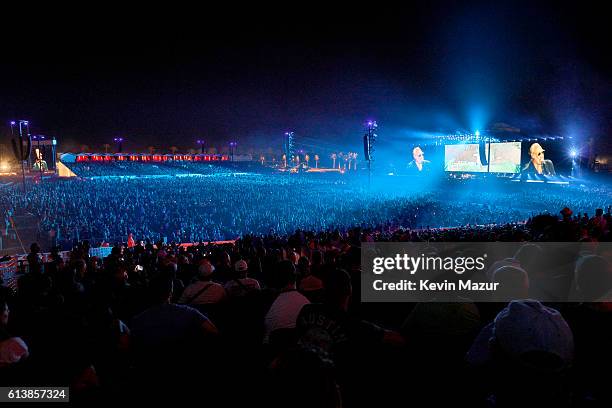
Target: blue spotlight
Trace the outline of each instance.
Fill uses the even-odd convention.
[[[570,157],[572,158],[576,158],[578,155],[578,151],[574,148],[572,148],[569,153]]]
[[[480,134],[479,130],[476,130],[475,132],[475,136],[478,137],[480,136]]]

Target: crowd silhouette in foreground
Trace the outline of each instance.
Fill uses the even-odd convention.
[[[586,407],[611,405],[612,397],[606,372],[612,361],[612,282],[608,248],[612,215],[600,208],[594,216],[574,215],[568,207],[556,215],[537,215],[524,224],[418,230],[359,228],[321,232],[298,230],[290,234],[244,235],[233,244],[181,246],[146,240],[133,246],[116,245],[109,256],[99,259],[89,256],[89,241],[79,241],[65,261],[56,250],[48,263],[41,262],[39,247],[34,243],[28,256],[29,272],[20,278],[17,292],[3,285],[0,295],[0,385],[70,385],[72,401],[180,401],[189,398],[201,405],[226,406],[241,403],[270,406],[349,407],[403,401],[406,406],[456,405],[477,407],[556,406]],[[480,279],[509,282],[517,300],[508,303],[463,301],[389,304],[359,302],[361,243],[380,241],[523,242],[517,252],[499,262]],[[582,243],[593,250],[579,253],[563,270],[549,268],[555,260],[540,242]],[[558,292],[560,282],[568,297],[541,302],[533,300],[553,284]],[[592,302],[566,302],[571,292],[579,292]]]

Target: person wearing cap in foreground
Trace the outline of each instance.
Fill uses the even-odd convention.
[[[553,163],[551,160],[546,160],[544,157],[544,153],[545,151],[539,143],[533,143],[529,149],[529,153],[531,158],[529,162],[523,167],[522,172],[525,173],[542,175],[547,176],[554,176],[556,175]]]
[[[228,296],[231,297],[236,297],[243,296],[255,290],[260,290],[261,288],[259,282],[255,279],[248,277],[248,263],[244,260],[238,260],[234,266],[234,278],[226,283],[224,287]]]
[[[581,301],[566,305],[564,309],[564,315],[574,334],[576,349],[576,357],[573,372],[574,377],[579,384],[576,388],[586,390],[593,399],[600,402],[600,406],[612,406],[612,396],[608,376],[601,374],[607,372],[612,364],[612,351],[610,347],[612,340],[612,307],[611,266],[605,257],[594,255],[586,255],[577,260],[575,268],[574,284],[575,288],[574,299]]]
[[[567,406],[569,398],[565,384],[566,374],[574,359],[574,337],[569,325],[558,311],[534,300],[513,300],[499,313],[493,322],[484,327],[473,343],[466,356],[467,363],[476,370],[484,368],[482,381],[488,383],[484,392],[489,393],[488,400],[496,407],[536,406]]]
[[[520,267],[512,266],[502,266],[493,273],[492,281],[499,284],[498,288],[492,295],[492,300],[499,302],[506,302],[511,300],[528,298],[530,285],[529,279],[526,271]]]
[[[222,285],[212,281],[212,277],[215,267],[206,260],[198,267],[198,280],[186,287],[181,296],[178,303],[190,305],[198,305],[220,303],[226,296],[225,290]]]

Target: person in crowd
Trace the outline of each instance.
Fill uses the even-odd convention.
[[[402,364],[409,364],[413,369],[401,380],[411,382],[415,400],[426,400],[433,406],[443,406],[451,404],[455,401],[457,393],[467,396],[471,396],[470,379],[462,375],[464,371],[463,358],[482,326],[482,320],[477,305],[467,299],[457,297],[444,301],[437,299],[416,304],[402,325],[400,331],[406,342],[405,351],[402,355]],[[447,384],[445,393],[437,392],[440,381]],[[435,382],[430,381],[433,376],[437,378]]]
[[[575,272],[576,288],[576,299],[583,302],[567,304],[563,311],[564,316],[567,320],[574,334],[576,351],[575,356],[575,379],[576,383],[573,388],[577,394],[598,401],[602,407],[612,404],[612,392],[605,377],[601,375],[612,362],[612,354],[609,345],[612,340],[612,309],[610,305],[610,297],[609,282],[610,264],[604,257],[593,255],[588,255],[581,258],[576,264]],[[599,298],[599,302],[590,300]]]
[[[41,249],[38,243],[32,243],[30,247],[30,252],[27,257],[28,265],[35,265],[37,266],[42,264],[42,260],[40,252],[41,252]]]
[[[594,235],[599,236],[603,235],[607,231],[608,227],[607,219],[604,215],[602,208],[597,208],[595,214],[595,215],[589,222],[589,227]]]
[[[92,352],[92,361],[101,386],[107,388],[109,395],[115,395],[128,380],[128,376],[130,365],[130,349],[131,337],[129,328],[123,321],[115,317],[111,308],[106,305],[97,303],[90,306],[85,317],[88,322],[86,329],[88,339]]]
[[[300,312],[304,306],[310,303],[307,298],[297,291],[296,286],[296,272],[294,264],[290,261],[282,261],[278,268],[278,282],[281,288],[281,292],[271,306],[265,317],[264,343],[268,343],[272,334],[278,330],[295,328],[297,319]]]
[[[352,294],[351,278],[347,272],[341,269],[335,269],[327,274],[324,280],[324,302],[319,304],[306,304],[298,316],[296,327],[299,341],[303,344],[320,348],[331,355],[343,358],[347,353],[354,352],[364,344],[381,344],[385,342],[393,344],[403,344],[404,340],[399,333],[382,329],[376,325],[359,319],[355,319],[348,312]]]
[[[526,271],[519,267],[513,266],[503,266],[494,271],[491,282],[498,283],[497,288],[493,294],[493,300],[499,302],[507,302],[513,300],[527,299],[529,295],[529,279]]]
[[[337,380],[333,362],[317,350],[303,347],[296,347],[278,357],[271,365],[271,383],[268,387],[272,400],[272,407],[286,407],[287,401],[291,401],[292,406],[308,408],[312,407],[331,408],[342,408],[342,398]]]
[[[198,268],[198,280],[186,287],[181,296],[178,303],[182,304],[193,305],[216,304],[221,302],[225,299],[226,295],[224,287],[217,283],[212,281],[214,266],[208,261],[206,260],[202,262]]]
[[[317,251],[315,256],[316,262],[311,268],[308,268],[306,273],[299,282],[299,291],[312,302],[322,302],[323,296],[323,282],[321,278],[322,274],[321,256],[319,251]]]
[[[595,255],[586,255],[577,260],[575,271],[575,292],[576,300],[585,302],[592,301],[604,300],[611,301],[612,297],[609,297],[612,286],[612,268],[609,262],[605,258]]]
[[[570,398],[566,384],[568,371],[574,360],[574,339],[572,331],[560,312],[533,300],[516,300],[509,303],[496,317],[494,321],[486,326],[476,338],[466,357],[469,364],[475,369],[482,369],[482,385],[487,384],[485,392],[490,392],[489,400],[497,407],[536,406],[546,405],[561,406],[569,406]]]
[[[228,281],[224,286],[226,292],[228,297],[231,298],[244,296],[254,291],[259,291],[261,288],[260,283],[255,279],[248,277],[248,265],[246,261],[241,259],[235,263],[234,268],[235,274],[233,279]]]
[[[215,387],[211,371],[203,370],[199,370],[197,378],[192,375],[180,375],[195,372],[195,367],[206,367],[210,370],[218,369],[216,356],[210,352],[216,347],[216,339],[219,333],[214,323],[197,310],[189,306],[172,303],[173,278],[165,273],[160,273],[151,280],[149,291],[153,305],[133,318],[130,325],[131,335],[131,347],[133,351],[135,368],[134,374],[135,378],[131,381],[132,388],[128,390],[131,399],[146,400],[167,400],[181,401],[187,398],[192,399],[196,397],[197,384],[205,380],[210,386]],[[177,396],[172,390],[184,388],[184,392]],[[157,393],[150,393],[150,389],[158,389]]]
[[[495,262],[488,268],[485,274],[487,279],[492,282],[494,272],[503,266],[507,266],[520,267],[520,261],[514,257],[509,257],[502,259]]]
[[[29,350],[27,345],[22,338],[9,335],[9,323],[10,311],[5,299],[0,299],[0,371],[6,367],[18,363],[27,358],[29,354]]]
[[[305,256],[301,256],[298,260],[296,264],[296,271],[298,279],[299,280],[300,280],[304,277],[310,274],[310,263],[309,259]]]
[[[324,281],[324,302],[320,304],[306,304],[302,309],[298,317],[296,325],[296,337],[300,346],[314,349],[327,356],[335,363],[338,371],[338,381],[343,390],[343,398],[349,403],[355,404],[361,388],[366,387],[365,372],[378,369],[378,363],[382,346],[386,344],[396,346],[403,346],[405,342],[403,337],[397,332],[383,329],[377,325],[361,319],[349,312],[352,294],[352,287],[350,275],[342,269],[333,269],[326,273]],[[376,381],[377,386],[383,382],[382,378],[389,379],[389,377],[381,376],[381,381]],[[367,354],[362,350],[368,350]]]
[[[196,310],[187,306],[170,303],[173,287],[171,276],[161,274],[151,282],[151,294],[156,304],[133,318],[132,323],[133,334],[139,345],[145,349],[154,348],[160,350],[159,347],[164,345],[181,343],[191,335],[197,334],[216,335],[218,331],[212,322]],[[163,330],[165,326],[168,330]]]

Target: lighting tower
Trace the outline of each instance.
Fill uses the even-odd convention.
[[[112,140],[116,143],[117,147],[117,153],[121,153],[122,151],[122,144],[124,140],[122,137],[116,137]]]
[[[201,153],[203,154],[205,153],[205,149],[204,144],[205,146],[204,140],[199,139],[198,141],[197,139],[197,144],[200,145],[201,149]]]
[[[230,143],[229,141],[230,155],[230,159],[233,163],[234,159],[234,156],[237,145],[237,142],[235,141],[231,141]]]
[[[375,133],[378,126],[376,121],[369,120],[366,124],[366,132],[363,138],[364,144],[364,157],[368,164],[368,183],[371,184],[371,163],[373,159],[374,145],[376,140],[377,134]]]
[[[14,154],[16,159],[21,163],[23,187],[24,195],[26,192],[25,171],[24,166],[24,160],[29,162],[31,154],[31,144],[32,140],[30,135],[29,122],[25,120],[18,120],[18,137],[15,137],[15,127],[17,123],[16,121],[10,121],[12,138],[11,140]]]
[[[295,154],[294,151],[295,147],[295,143],[294,138],[295,140],[294,132],[292,131],[287,131],[284,135],[283,151],[287,159],[287,161],[293,162]]]

